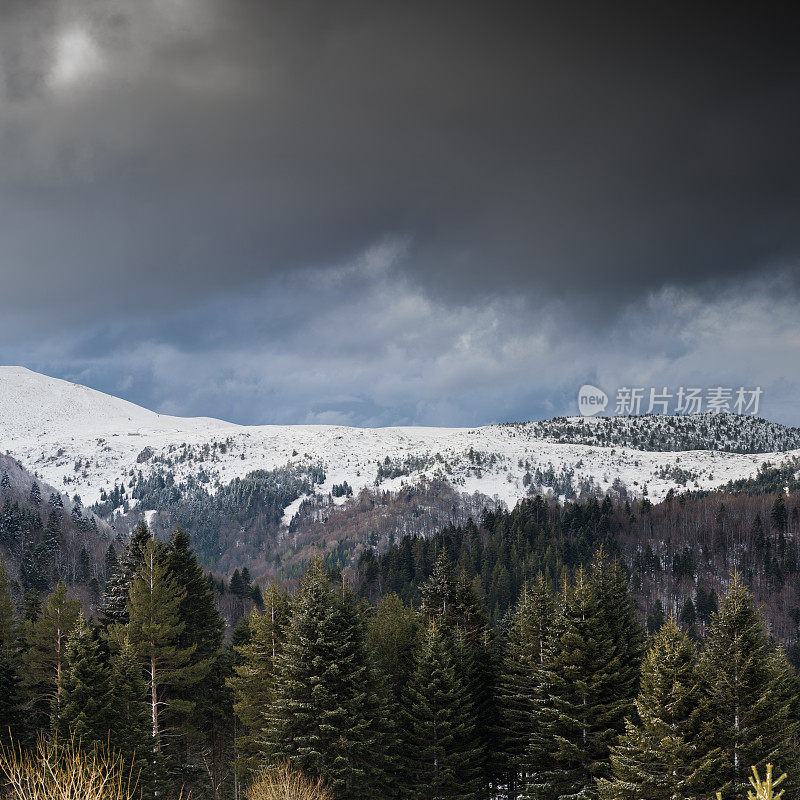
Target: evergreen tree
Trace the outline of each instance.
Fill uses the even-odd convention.
[[[34,481],[31,487],[29,495],[29,499],[32,505],[36,507],[40,505],[42,500],[41,493],[38,483]]]
[[[413,610],[404,605],[400,597],[395,594],[389,594],[379,602],[375,612],[369,622],[367,640],[372,658],[386,678],[392,697],[395,709],[399,709],[406,685],[414,669],[419,628],[417,617]]]
[[[234,709],[241,728],[236,741],[237,753],[240,759],[240,773],[244,776],[255,773],[263,762],[266,752],[263,730],[268,725],[270,711],[275,698],[277,658],[282,651],[288,621],[289,603],[287,593],[274,583],[270,583],[267,589],[263,614],[254,607],[249,618],[249,637],[235,648],[237,661],[233,669],[234,675],[228,680],[235,697]]]
[[[106,581],[109,581],[119,569],[119,561],[113,544],[110,543],[106,551],[104,560]]]
[[[1,557],[0,560],[0,745],[8,745],[7,737],[10,731],[12,738],[19,739],[23,724],[19,643],[19,633],[14,617],[14,609],[9,589],[10,583]]]
[[[483,781],[481,773],[481,746],[473,726],[474,714],[466,689],[459,679],[452,655],[452,650],[440,625],[432,620],[428,625],[416,662],[415,669],[407,688],[404,719],[404,750],[406,757],[404,796],[416,800],[476,800],[483,795]]]
[[[99,642],[81,614],[67,641],[67,654],[68,666],[63,686],[60,717],[57,722],[60,735],[65,738],[73,734],[81,740],[81,745],[89,749],[92,745],[107,743],[116,711],[116,699],[112,695],[109,671],[102,658]]]
[[[151,540],[151,535],[145,523],[141,522],[132,531],[129,543],[117,570],[107,576],[107,582],[104,597],[99,611],[103,625],[107,628],[116,624],[128,624],[128,605],[130,588],[137,570],[143,564],[143,554],[147,545]]]
[[[228,734],[232,723],[232,699],[228,693],[219,663],[223,656],[222,648],[224,625],[216,606],[215,594],[191,547],[191,539],[186,531],[178,527],[170,537],[165,553],[169,575],[174,584],[182,589],[182,597],[178,606],[178,615],[183,627],[178,639],[178,647],[183,650],[194,649],[192,661],[193,681],[185,686],[176,685],[172,692],[173,700],[180,701],[184,710],[174,722],[173,747],[180,772],[177,780],[188,789],[199,790],[199,783],[208,777],[208,770],[192,771],[184,765],[203,763],[203,752],[213,773],[218,773],[221,759],[222,729]],[[217,782],[217,777],[211,775],[212,784]]]
[[[30,588],[25,594],[23,600],[23,619],[26,624],[32,624],[38,619],[42,611],[42,603],[39,591]]]
[[[536,581],[525,586],[512,616],[503,656],[503,663],[498,691],[500,718],[494,745],[501,753],[509,797],[514,800],[520,788],[524,788],[527,781],[523,766],[527,745],[533,731],[537,698],[541,697],[543,673],[552,643],[555,626],[555,601],[544,577],[541,573]]]
[[[14,608],[10,592],[10,582],[1,556],[0,559],[0,646],[6,647],[15,646],[17,638],[17,628],[14,616]]]
[[[88,552],[85,546],[82,546],[78,559],[78,562],[75,575],[75,583],[88,583],[91,575],[91,560]]]
[[[421,609],[422,614],[428,621],[437,620],[443,620],[456,613],[456,586],[451,563],[446,551],[442,550],[435,563],[431,575],[421,589],[422,598]]]
[[[599,780],[599,793],[601,800],[686,800],[700,796],[699,790],[705,780],[696,755],[697,709],[701,698],[697,672],[697,655],[690,639],[671,619],[654,636],[642,667],[641,689],[636,701],[637,717],[626,720],[626,731],[612,751],[611,758],[613,778]]]
[[[711,790],[723,787],[723,797],[740,797],[746,791],[752,767],[762,768],[768,763],[785,765],[789,772],[787,787],[791,791],[798,784],[796,743],[798,723],[794,707],[797,701],[797,682],[781,652],[776,655],[750,593],[736,575],[717,613],[712,615],[700,664],[700,671],[707,707],[703,738],[711,778],[707,788]]]
[[[565,606],[561,630],[543,675],[547,700],[537,705],[527,759],[529,778],[527,796],[538,798],[596,798],[596,779],[609,776],[609,753],[624,727],[625,718],[633,715],[641,660],[642,638],[621,568],[598,554],[588,575],[580,568],[571,590],[565,590]]]
[[[77,621],[80,611],[80,602],[68,597],[65,585],[60,582],[44,604],[41,614],[34,622],[26,624],[27,649],[24,656],[25,670],[24,682],[29,698],[29,720],[34,729],[46,729],[52,712],[53,724],[57,726],[61,714],[62,698],[67,662],[67,643],[69,636]]]
[[[231,594],[241,597],[245,595],[245,584],[238,569],[235,569],[230,581],[229,590]]]
[[[779,494],[776,498],[771,508],[770,516],[773,526],[780,532],[785,533],[788,522],[788,512],[783,494]]]
[[[58,510],[54,509],[49,514],[44,533],[44,544],[52,555],[58,553],[61,547],[61,540],[62,526],[61,515]]]
[[[24,548],[20,574],[21,582],[26,591],[32,589],[38,592],[45,592],[49,591],[51,584],[50,576],[51,572],[51,560],[49,551],[43,543],[36,546],[29,544]]]
[[[180,618],[179,609],[184,593],[170,577],[162,550],[156,542],[149,540],[144,547],[141,564],[131,585],[128,607],[128,633],[131,644],[147,677],[153,745],[154,751],[159,756],[165,743],[163,737],[165,726],[163,715],[170,716],[169,712],[180,714],[190,710],[186,703],[176,700],[175,696],[197,681],[196,673],[192,661],[196,647],[182,648],[179,641],[185,627]]]
[[[649,634],[653,634],[657,632],[663,627],[665,620],[665,616],[662,602],[658,597],[654,602],[651,610],[647,617],[647,630]]]
[[[421,589],[422,597],[421,615],[427,622],[436,621],[451,633],[455,666],[460,681],[468,693],[474,716],[472,722],[480,746],[475,754],[488,784],[501,768],[494,757],[494,737],[498,724],[496,699],[496,668],[493,645],[485,614],[465,573],[455,578],[446,551],[442,550],[433,568],[431,576]]]
[[[278,676],[276,696],[266,736],[271,758],[275,760],[287,759],[308,775],[322,778],[335,799],[358,800],[385,795],[388,735],[385,703],[381,705],[379,688],[368,662],[361,618],[350,595],[333,591],[321,560],[315,559],[303,579],[301,590],[292,603],[291,616],[284,648],[278,655]]]
[[[138,776],[144,797],[152,797],[154,793],[153,745],[150,714],[146,699],[147,693],[139,659],[126,633],[120,641],[111,661],[111,690],[114,706],[111,741],[115,749],[134,774]]]

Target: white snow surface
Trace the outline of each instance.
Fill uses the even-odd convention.
[[[528,493],[522,481],[526,471],[573,469],[576,478],[590,478],[603,491],[619,477],[631,493],[640,494],[645,485],[652,500],[661,499],[670,488],[715,488],[730,480],[752,476],[765,460],[777,464],[800,455],[800,450],[777,453],[740,454],[705,450],[677,452],[649,452],[626,447],[605,447],[547,441],[532,432],[534,423],[510,426],[495,425],[473,428],[408,427],[360,428],[326,425],[242,426],[210,418],[183,418],[158,414],[124,400],[72,383],[45,376],[20,367],[0,367],[0,451],[8,452],[45,481],[70,494],[78,494],[87,506],[100,498],[100,492],[124,480],[127,487],[131,470],[145,474],[168,466],[180,480],[191,474],[203,476],[210,490],[257,469],[270,469],[293,464],[320,463],[325,468],[326,482],[315,490],[324,494],[345,480],[357,492],[365,487],[397,489],[403,484],[437,476],[447,478],[458,491],[482,493],[512,506]],[[414,460],[409,474],[376,483],[378,464],[388,456],[394,461]],[[676,466],[693,474],[686,487],[658,473]],[[468,453],[481,453],[482,464],[478,467]],[[283,519],[289,519],[294,510],[290,506]]]

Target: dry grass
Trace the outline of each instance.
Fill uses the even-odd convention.
[[[332,800],[330,796],[323,786],[321,780],[315,782],[300,773],[293,770],[288,763],[282,763],[278,768],[263,771],[248,789],[247,794],[248,800]]]
[[[0,779],[2,783],[0,794],[4,800],[131,800],[135,797],[136,781],[125,769],[122,760],[100,748],[94,748],[92,752],[84,752],[76,739],[55,743],[41,739],[33,752],[25,752],[13,745],[0,749]]]

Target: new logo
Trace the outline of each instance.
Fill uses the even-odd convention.
[[[579,389],[578,396],[578,407],[580,415],[589,417],[594,416],[604,411],[608,403],[608,397],[603,390],[589,384],[585,384]]]

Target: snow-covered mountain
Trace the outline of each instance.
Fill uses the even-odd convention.
[[[654,501],[673,488],[715,488],[731,480],[753,475],[765,460],[779,464],[800,455],[800,430],[750,418],[729,415],[595,419],[563,418],[550,421],[467,428],[398,427],[369,429],[319,425],[243,426],[208,418],[184,418],[161,415],[101,392],[16,367],[0,367],[0,450],[10,453],[32,472],[69,495],[78,494],[86,505],[96,502],[117,484],[129,485],[133,477],[169,472],[177,483],[189,479],[210,492],[256,470],[321,466],[326,478],[311,491],[325,495],[346,482],[356,493],[364,487],[392,489],[427,478],[443,478],[460,492],[478,492],[511,505],[533,490],[568,496],[582,489],[609,490],[615,483],[635,495],[645,490]],[[302,501],[301,496],[286,509],[286,522]]]

